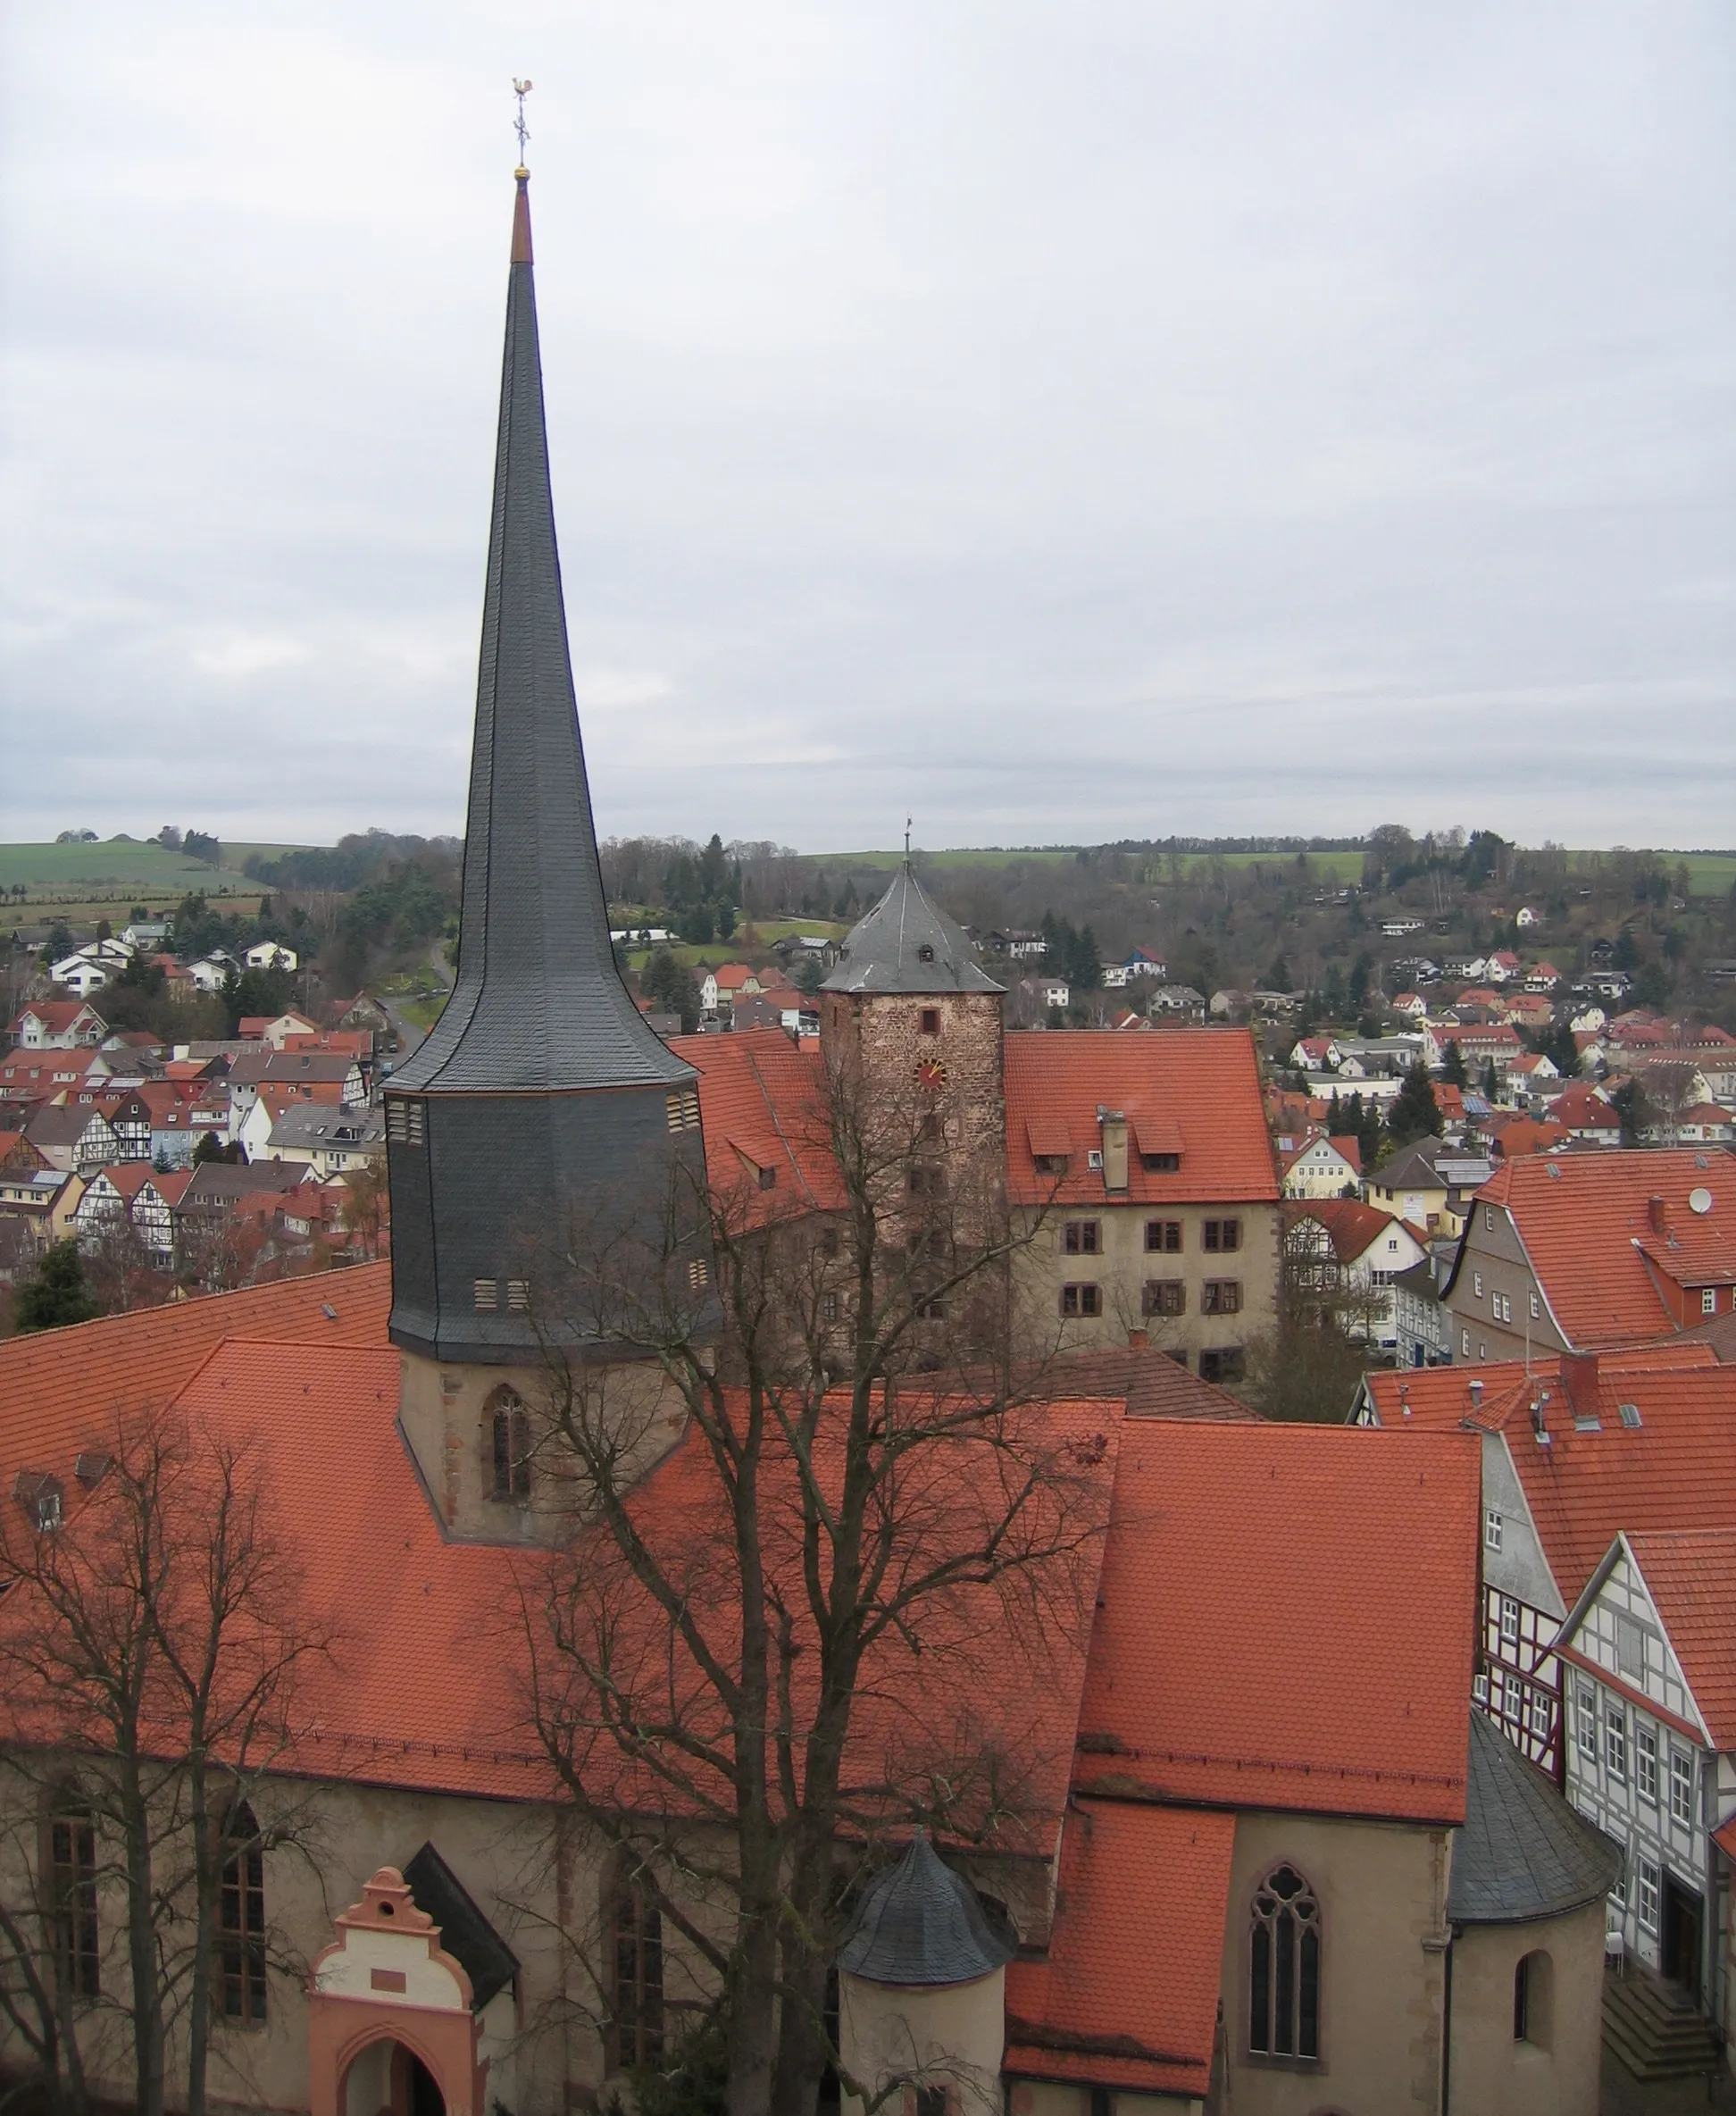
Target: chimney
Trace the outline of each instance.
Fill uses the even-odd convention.
[[[1483,1384],[1481,1379],[1472,1378],[1468,1384],[1473,1411],[1479,1411],[1481,1407]]]
[[[1143,1327],[1130,1328],[1128,1334],[1128,1349],[1134,1351],[1143,1351],[1148,1348],[1148,1332]]]
[[[1128,1125],[1123,1112],[1099,1109],[1103,1158],[1103,1172],[1106,1192],[1124,1193],[1128,1188]]]
[[[1654,1194],[1648,1199],[1648,1214],[1651,1231],[1661,1237],[1666,1231],[1665,1202],[1661,1195]]]
[[[1570,1410],[1576,1417],[1597,1417],[1598,1409],[1599,1362],[1598,1353],[1564,1351],[1560,1359],[1561,1376]]]

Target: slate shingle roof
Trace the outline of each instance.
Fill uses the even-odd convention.
[[[1573,1812],[1553,1786],[1481,1713],[1471,1717],[1466,1819],[1454,1839],[1447,1916],[1453,1923],[1473,1924],[1519,1922],[1558,1915],[1606,1894],[1621,1869],[1622,1857],[1617,1848]]]
[[[822,984],[822,990],[865,994],[998,993],[1006,990],[979,967],[963,931],[926,896],[907,864],[900,866],[881,899],[851,930],[841,948],[839,961]]]
[[[396,1071],[393,1091],[491,1092],[684,1083],[692,1075],[647,1025],[614,967],[571,669],[552,501],[525,181],[521,178],[508,297],[499,426],[466,832],[459,958],[454,992],[430,1036]]]
[[[841,1970],[865,1981],[897,1986],[946,1986],[974,1981],[1008,1961],[1014,1945],[993,1929],[970,1882],[943,1863],[919,1827],[902,1858],[875,1879],[865,1893],[838,1959]]]

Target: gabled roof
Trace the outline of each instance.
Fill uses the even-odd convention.
[[[1075,1766],[1078,1790],[1123,1798],[1457,1822],[1463,1819],[1479,1543],[1480,1443],[1461,1433],[1395,1435],[1326,1427],[1129,1420],[1122,1428],[1113,1525],[1105,1554]]]
[[[1006,1034],[1004,1058],[1009,1198],[1015,1203],[1187,1202],[1276,1202],[1281,1192],[1265,1124],[1254,1041],[1247,1029],[1180,1029],[1131,1039],[1109,1030],[1029,1031]],[[1128,1118],[1130,1133],[1128,1189],[1109,1198],[1101,1172],[1088,1167],[1087,1154],[1100,1145],[1099,1109],[1118,1110]],[[1165,1120],[1180,1127],[1183,1143],[1179,1169],[1170,1173],[1144,1167],[1139,1150],[1151,1124]],[[1064,1129],[1070,1140],[1068,1168],[1059,1176],[1036,1168],[1031,1125],[1045,1138]]]
[[[1079,1800],[1071,1806],[1064,1826],[1056,1910],[1044,1956],[1013,1961],[1006,1976],[1006,2049],[1003,2068],[1009,2075],[1142,2092],[1202,2096],[1209,2087],[1235,1820],[1229,1813]]]
[[[753,1224],[807,1209],[837,1208],[843,1200],[830,1144],[822,1065],[818,1053],[800,1050],[781,1028],[769,1027],[735,1033],[673,1038],[670,1048],[699,1075],[699,1101],[708,1175],[714,1192],[725,1195],[737,1189],[732,1208]],[[760,1189],[756,1172],[770,1170],[775,1177],[770,1187]],[[744,1175],[744,1163],[755,1173],[750,1179]]]
[[[1559,1915],[1605,1895],[1622,1869],[1619,1849],[1575,1813],[1548,1780],[1479,1711],[1471,1715],[1466,1820],[1454,1839],[1447,1917],[1454,1924],[1520,1923]]]
[[[1597,1357],[1595,1380],[1582,1367],[1570,1399],[1558,1360],[1533,1359],[1531,1376],[1518,1360],[1473,1368],[1388,1372],[1364,1377],[1382,1426],[1430,1433],[1451,1425],[1503,1433],[1546,1559],[1565,1602],[1571,1606],[1622,1530],[1646,1533],[1720,1527],[1736,1518],[1736,1367],[1720,1365],[1707,1343],[1678,1340]],[[1540,1404],[1548,1445],[1534,1437],[1532,1405]],[[1575,1422],[1595,1406],[1598,1426],[1592,1430]],[[1622,1405],[1631,1405],[1640,1423],[1624,1421]],[[1480,1384],[1481,1405],[1473,1402],[1472,1384]]]
[[[1291,1225],[1311,1219],[1323,1228],[1335,1256],[1340,1263],[1350,1264],[1363,1258],[1376,1242],[1399,1228],[1413,1241],[1426,1243],[1426,1238],[1391,1214],[1356,1199],[1293,1200],[1285,1206],[1285,1219]]]
[[[881,898],[847,935],[835,965],[820,989],[851,993],[940,994],[960,992],[998,993],[1005,990],[979,967],[962,929],[926,896],[907,862],[897,869]]]
[[[1624,1538],[1715,1747],[1736,1752],[1736,1525],[1696,1530],[1629,1532]],[[1728,1425],[1723,1447],[1730,1449]]]
[[[1565,1337],[1577,1347],[1609,1346],[1669,1334],[1676,1326],[1653,1274],[1656,1267],[1684,1284],[1736,1274],[1736,1158],[1715,1150],[1615,1150],[1570,1156],[1524,1156],[1505,1161],[1477,1197],[1510,1211],[1528,1258]],[[1713,1200],[1707,1213],[1693,1213],[1688,1200],[1698,1190]],[[1667,1234],[1654,1234],[1652,1199],[1658,1199]]]

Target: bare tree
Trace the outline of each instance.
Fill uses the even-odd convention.
[[[95,1487],[81,1505],[46,1485],[23,1526],[17,1509],[0,1518],[0,1753],[25,1806],[42,1813],[71,1771],[90,1821],[98,1879],[117,1888],[125,1904],[128,1996],[117,2003],[130,2033],[135,2103],[141,2116],[162,2116],[171,2051],[185,2057],[184,2092],[173,2097],[194,2116],[205,2109],[217,1923],[225,1863],[298,1838],[307,1817],[280,1799],[267,1832],[252,1820],[250,1802],[289,1742],[295,1684],[305,1661],[328,1649],[325,1636],[300,1622],[300,1577],[276,1541],[267,1517],[263,1481],[252,1450],[171,1409],[118,1427],[111,1456],[80,1458]],[[55,1973],[54,1947],[29,1948],[29,1920],[15,1911],[1,1930],[28,1981]],[[73,2063],[77,2046],[69,2033],[62,2045]]]
[[[579,1543],[524,1576],[522,1620],[530,1652],[529,1719],[580,1816],[624,1859],[714,1978],[726,2016],[731,2116],[807,2116],[835,2047],[826,2029],[826,1988],[849,1875],[892,1822],[916,1818],[989,1846],[1016,1836],[1033,1757],[979,1724],[970,1701],[1020,1658],[1036,1678],[1057,1648],[1081,1641],[1107,1499],[1107,1442],[1036,1406],[1047,1348],[1020,1336],[1009,1268],[1042,1219],[1015,1226],[1006,1208],[1000,1147],[960,1134],[972,1117],[917,1084],[893,1089],[832,1062],[789,1135],[813,1196],[796,1200],[752,1167],[697,1200],[675,1183],[655,1244],[565,1230],[563,1292],[540,1317],[548,1384],[538,1460],[586,1524]],[[689,1424],[679,1467],[640,1485],[664,1420],[647,1373],[671,1393]],[[724,1315],[722,1338],[693,1254],[692,1229],[703,1214]],[[565,1333],[575,1320],[638,1367],[576,1357]],[[696,1896],[728,1905],[723,1924],[693,1909]]]
[[[1360,1376],[1370,1361],[1368,1341],[1390,1294],[1340,1262],[1322,1224],[1302,1213],[1286,1227],[1281,1249],[1276,1318],[1273,1329],[1252,1341],[1248,1349],[1248,1399],[1266,1418],[1294,1422],[1339,1423],[1347,1415]]]

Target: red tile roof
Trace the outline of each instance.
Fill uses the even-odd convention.
[[[1080,1790],[1133,1798],[1457,1822],[1464,1814],[1479,1542],[1480,1441],[1460,1433],[1398,1435],[1301,1426],[1238,1426],[1157,1420],[1124,1425],[1074,1772]]]
[[[795,1211],[836,1208],[842,1197],[830,1145],[822,1066],[817,1050],[800,1050],[780,1028],[768,1028],[726,1035],[672,1037],[668,1047],[700,1072],[701,1117],[709,1181],[754,1223]],[[776,1180],[770,1190],[760,1190],[756,1171],[774,1170]]]
[[[1728,1526],[1691,1532],[1629,1534],[1625,1538],[1715,1748],[1736,1751],[1736,1526]]]
[[[292,1345],[384,1348],[390,1297],[389,1266],[375,1264],[0,1340],[0,1500],[21,1468],[49,1471],[68,1483],[79,1451],[101,1445],[121,1418],[160,1409],[172,1401],[214,1348],[228,1336],[266,1334]],[[322,1315],[327,1305],[336,1309],[335,1320]]]
[[[1303,1220],[1312,1220],[1325,1230],[1335,1257],[1342,1263],[1349,1264],[1362,1258],[1374,1243],[1396,1225],[1406,1225],[1390,1213],[1356,1199],[1295,1200],[1285,1207],[1285,1222],[1291,1226]],[[1426,1248],[1428,1236],[1406,1226],[1406,1231]]]
[[[1122,1111],[1140,1144],[1154,1121],[1173,1125],[1181,1137],[1181,1169],[1170,1175],[1145,1169],[1131,1140],[1127,1200],[1137,1203],[1277,1201],[1280,1191],[1262,1104],[1256,1057],[1251,1034],[1243,1029],[1187,1029],[1131,1039],[1106,1030],[1010,1032],[1004,1040],[1009,1197],[1017,1204],[1104,1202],[1103,1174],[1087,1167],[1086,1154],[1099,1144],[1098,1108]],[[1045,1175],[1034,1167],[1031,1124],[1064,1127],[1072,1142],[1065,1175]]]
[[[1712,1528],[1736,1520],[1736,1367],[1720,1364],[1708,1343],[1680,1340],[1598,1355],[1595,1396],[1598,1429],[1581,1430],[1573,1420],[1592,1393],[1588,1381],[1579,1382],[1580,1397],[1569,1401],[1557,1359],[1533,1359],[1529,1379],[1522,1362],[1501,1362],[1473,1369],[1386,1372],[1365,1377],[1383,1427],[1431,1433],[1459,1426],[1503,1432],[1550,1569],[1570,1606],[1620,1533]],[[1532,1405],[1540,1399],[1548,1446],[1532,1436]],[[1640,1426],[1623,1424],[1621,1405],[1637,1406]],[[1481,1387],[1481,1407],[1470,1393],[1473,1384]]]
[[[1015,1960],[1006,1970],[1006,2050],[1003,2067],[1009,2075],[1131,2090],[1203,2096],[1209,2085],[1235,1821],[1230,1814],[1081,1800],[1070,1809],[1064,1827],[1056,1912],[1044,1958]]]
[[[1507,1159],[1477,1194],[1479,1200],[1507,1207],[1555,1316],[1569,1342],[1582,1346],[1615,1345],[1671,1334],[1676,1326],[1652,1273],[1656,1268],[1682,1284],[1696,1285],[1736,1277],[1736,1158],[1715,1150],[1619,1150]],[[1687,1200],[1695,1190],[1706,1190],[1714,1202],[1706,1214],[1692,1213]],[[1652,1228],[1650,1200],[1660,1198],[1666,1235],[1658,1238]]]

